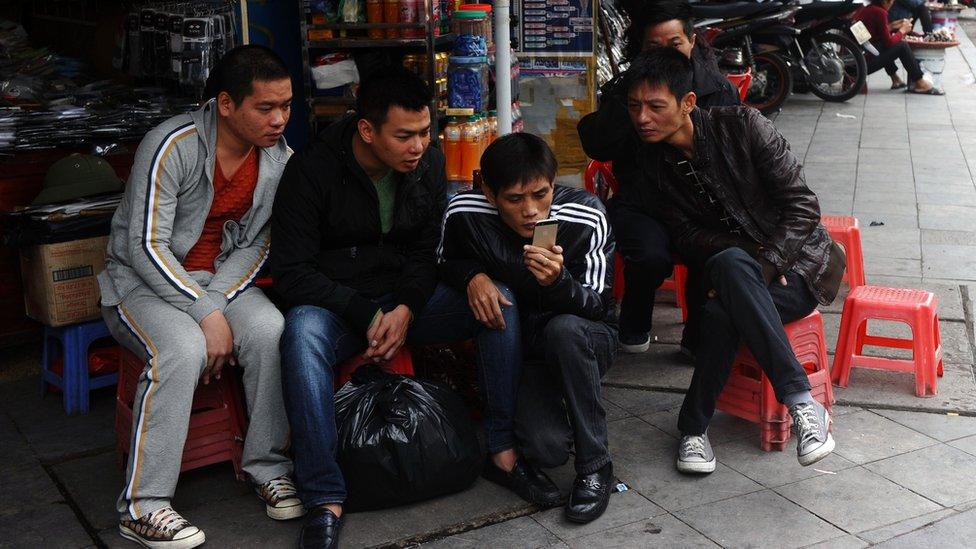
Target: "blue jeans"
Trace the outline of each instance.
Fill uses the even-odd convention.
[[[295,480],[302,500],[308,509],[330,503],[343,503],[346,498],[344,479],[336,461],[337,439],[334,405],[334,368],[366,348],[365,334],[355,333],[347,322],[338,315],[321,307],[305,305],[292,308],[285,317],[285,328],[281,338],[281,360],[285,406],[291,428]],[[423,345],[447,343],[476,338],[476,361],[480,383],[487,406],[485,424],[490,452],[495,453],[515,447],[514,428],[515,398],[521,367],[521,330],[514,294],[503,285],[498,287],[514,306],[502,308],[506,324],[506,330],[492,330],[479,323],[473,316],[465,296],[450,287],[439,284],[423,311],[416,315],[407,334],[407,345]],[[385,312],[395,308],[394,297],[390,295],[376,300]]]

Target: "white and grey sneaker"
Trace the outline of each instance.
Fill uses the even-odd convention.
[[[649,350],[650,344],[650,337],[649,333],[637,334],[629,334],[621,333],[619,336],[619,342],[620,350],[626,353],[633,354],[643,353]]]
[[[808,466],[821,460],[831,453],[835,447],[835,443],[829,431],[831,420],[828,412],[819,402],[803,402],[790,407],[789,412],[793,418],[794,428],[797,438],[797,455],[799,463],[803,466]]]
[[[683,436],[680,442],[676,466],[678,471],[684,473],[692,473],[705,474],[713,472],[716,466],[716,460],[713,452],[706,432],[701,435],[691,435]]]
[[[135,520],[121,520],[119,526],[120,534],[125,538],[151,549],[190,549],[203,544],[206,540],[204,532],[198,528],[192,525],[171,507],[165,507]]]
[[[301,501],[298,497],[296,488],[290,478],[285,475],[271,480],[259,486],[255,486],[255,490],[266,506],[266,515],[275,520],[291,520],[305,515],[305,509]]]

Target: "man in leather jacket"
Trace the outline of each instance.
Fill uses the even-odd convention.
[[[482,190],[462,193],[452,199],[446,211],[441,245],[438,252],[442,276],[449,284],[472,295],[472,288],[483,284],[490,292],[481,299],[476,290],[471,304],[479,318],[486,316],[476,311],[484,302],[495,304],[492,279],[510,287],[519,310],[525,357],[544,361],[524,364],[523,387],[529,378],[542,387],[531,395],[520,389],[517,422],[523,418],[530,427],[516,431],[522,454],[536,466],[557,467],[568,460],[570,443],[575,446],[576,479],[564,514],[569,520],[584,523],[596,519],[606,510],[612,479],[612,465],[608,445],[606,413],[601,400],[600,379],[614,359],[618,343],[616,327],[612,321],[614,304],[612,294],[614,241],[600,201],[586,190],[555,186],[556,159],[544,140],[531,134],[517,133],[502,137],[491,144],[481,158]],[[536,222],[549,218],[558,220],[557,244],[548,249],[532,245]],[[488,478],[505,486],[505,476],[491,473]]]
[[[672,253],[666,231],[660,222],[651,215],[652,202],[637,163],[640,140],[629,121],[625,101],[626,90],[622,89],[622,77],[617,77],[602,88],[600,109],[584,117],[577,127],[585,153],[592,159],[613,162],[613,172],[618,184],[618,193],[609,201],[608,212],[618,240],[618,247],[625,260],[625,292],[621,303],[620,324],[621,349],[626,352],[644,352],[649,348],[654,302],[654,292],[673,271]],[[739,105],[738,92],[719,70],[708,45],[696,37],[688,4],[683,1],[668,0],[663,2],[640,2],[632,16],[632,23],[626,32],[626,58],[631,61],[642,51],[652,47],[672,47],[690,58],[694,72],[693,86],[700,107]],[[696,345],[694,337],[699,316],[698,311],[704,300],[698,281],[700,268],[683,258],[690,271],[686,294],[690,314],[682,340],[682,352],[691,355]]]
[[[701,263],[708,299],[702,310],[701,341],[692,382],[681,409],[678,425],[682,437],[676,466],[680,472],[711,473],[716,464],[706,431],[741,340],[746,344],[768,376],[779,400],[788,407],[798,434],[797,459],[805,467],[827,456],[835,444],[828,430],[830,414],[813,399],[805,370],[798,362],[785,335],[783,324],[806,316],[819,304],[828,304],[835,298],[845,266],[844,255],[821,224],[817,197],[806,185],[800,163],[771,122],[749,107],[697,109],[690,62],[677,52],[664,48],[646,52],[635,60],[625,77],[628,112],[642,142],[641,168],[655,184],[652,188],[657,216],[665,223],[677,252]]]
[[[491,462],[510,471],[511,487],[538,505],[556,504],[555,497],[533,475],[518,467],[513,423],[521,344],[515,309],[507,307],[490,326],[477,322],[464,295],[438,282],[435,256],[446,199],[444,158],[438,149],[430,147],[430,89],[418,76],[396,70],[364,81],[359,89],[357,112],[327,128],[316,142],[292,157],[283,173],[273,209],[271,266],[276,289],[288,306],[281,342],[282,382],[291,430],[297,487],[309,512],[298,543],[302,547],[337,547],[346,487],[336,459],[337,439],[333,401],[334,367],[358,355],[361,362],[389,360],[405,343],[422,345],[475,339],[481,386],[486,395],[485,425]],[[517,325],[506,330],[505,320]]]

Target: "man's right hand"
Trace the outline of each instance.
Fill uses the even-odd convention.
[[[217,310],[211,313],[199,323],[205,337],[207,354],[207,363],[202,378],[204,384],[209,384],[211,377],[219,379],[222,368],[227,364],[236,365],[236,360],[233,355],[233,338],[232,331],[225,317],[221,311]]]
[[[498,289],[487,274],[481,273],[472,278],[469,282],[467,288],[467,295],[470,307],[476,319],[489,328],[500,330],[504,330],[506,326],[501,306],[511,306],[512,304]]]

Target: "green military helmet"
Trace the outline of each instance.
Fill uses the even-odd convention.
[[[53,163],[45,175],[42,190],[32,203],[33,206],[45,204],[58,203],[95,195],[123,191],[123,183],[117,175],[111,165],[103,159],[92,155],[72,154]]]

